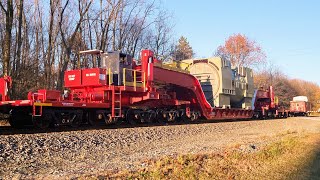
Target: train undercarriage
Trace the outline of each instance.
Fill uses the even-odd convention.
[[[12,127],[17,128],[22,128],[28,126],[33,126],[42,129],[46,129],[50,127],[68,126],[76,128],[82,125],[93,125],[91,126],[118,124],[127,123],[131,125],[135,125],[145,123],[157,123],[161,124],[177,122],[186,123],[196,121],[200,118],[200,112],[196,111],[189,111],[189,112],[184,109],[179,109],[174,107],[170,108],[152,108],[152,109],[144,107],[145,108],[127,108],[123,110],[121,117],[111,117],[111,110],[99,109],[93,109],[59,108],[42,108],[42,116],[32,116],[31,111],[31,107],[16,107],[11,109],[9,118],[9,122]]]

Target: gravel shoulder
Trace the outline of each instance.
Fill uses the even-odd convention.
[[[145,166],[144,162],[150,159],[156,159],[168,155],[208,153],[223,152],[225,148],[238,145],[254,147],[258,149],[264,145],[275,141],[279,134],[289,132],[320,133],[320,117],[296,117],[286,119],[226,122],[222,122],[176,125],[110,129],[88,130],[84,130],[65,132],[57,132],[33,134],[0,135],[0,179],[23,178],[62,178],[71,178],[89,174],[97,174],[108,171],[133,170]],[[253,150],[248,147],[248,151]]]

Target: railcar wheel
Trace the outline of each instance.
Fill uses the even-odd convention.
[[[80,126],[82,122],[82,113],[83,115],[82,111],[77,111],[72,118],[73,118],[71,123],[71,127],[74,127],[75,128]]]
[[[192,121],[196,121],[198,118],[198,116],[196,112],[192,112],[191,115],[190,120]]]
[[[17,119],[16,118],[10,117],[9,119],[9,123],[11,127],[15,128],[19,128],[17,129],[22,128],[24,127],[24,123]]]
[[[102,115],[106,125],[109,125],[113,123],[113,119],[111,115],[112,114],[107,114],[107,116],[104,112]]]
[[[123,122],[123,118],[122,117],[120,118],[116,118],[114,119],[115,125],[121,125]]]
[[[182,116],[181,117],[182,122],[186,123],[190,123],[191,119],[190,117],[189,117],[185,114]]]
[[[175,110],[174,109],[170,110],[170,111],[166,113],[166,117],[165,117],[167,122],[175,122],[177,120],[178,112]]]
[[[49,128],[49,127],[53,121],[53,118],[51,114],[49,113],[45,113],[40,117],[34,116],[32,120],[33,121],[33,125],[37,128],[41,129],[45,129]]]
[[[88,111],[86,116],[88,119],[88,121],[91,126],[98,126],[104,124],[101,122],[103,122],[102,120],[98,118],[98,113],[97,115],[96,111],[90,111],[89,113]]]
[[[156,117],[156,112],[153,110],[147,110],[145,116],[145,122],[149,123],[153,123],[155,121]]]
[[[12,114],[9,118],[9,122],[10,126],[14,128],[18,128],[19,129],[24,127],[23,116],[22,116],[18,114]]]
[[[9,125],[10,123],[11,127],[16,128],[23,128],[25,125],[26,123],[24,122],[32,117],[28,115],[25,111],[21,110],[14,109],[12,110],[11,110],[10,114],[11,114],[9,118]]]
[[[162,109],[157,109],[156,112],[156,121],[161,124],[164,124],[165,123],[165,119],[164,112]]]
[[[259,119],[259,114],[258,113],[254,113],[254,116],[253,114],[252,119],[257,120]]]
[[[149,116],[151,117],[149,117],[151,120],[151,122],[155,122],[156,121],[156,117],[157,117],[156,111],[152,110],[149,110]]]
[[[126,118],[127,122],[131,125],[136,125],[137,123],[135,114],[133,109],[128,109],[126,113]]]
[[[105,115],[104,113],[104,117],[106,125],[117,124],[115,125],[120,125],[122,121],[120,117],[112,117],[112,115],[110,114]]]

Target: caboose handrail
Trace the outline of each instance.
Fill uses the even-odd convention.
[[[111,71],[111,68],[108,68],[108,83],[110,87],[113,82],[113,76],[112,78],[113,75]]]

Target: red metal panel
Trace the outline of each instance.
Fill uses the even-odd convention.
[[[66,71],[64,77],[65,88],[66,87],[74,87],[81,86],[81,70],[69,70],[71,71]]]
[[[0,100],[3,101],[8,101],[10,99],[8,95],[8,89],[11,85],[12,81],[10,76],[6,76],[2,78],[0,78]]]
[[[6,98],[5,98],[7,94],[7,84],[5,80],[3,79],[5,78],[0,78],[0,91],[1,101],[6,101]]]
[[[147,82],[147,86],[149,86],[149,81],[153,81],[154,71],[153,73],[154,56],[153,51],[149,50],[142,50],[141,53],[141,69],[144,73],[145,71],[145,79]]]
[[[256,97],[259,98],[270,98],[269,95],[270,94],[266,91],[262,90],[258,90],[257,93]]]
[[[309,102],[301,101],[290,101],[290,112],[301,113],[306,112],[311,110],[310,108],[310,104]]]
[[[270,108],[275,108],[274,97],[275,99],[274,91],[272,86],[269,86],[269,90],[270,102]]]
[[[198,80],[192,75],[170,70],[164,69],[158,67],[154,67],[154,79],[157,81],[164,82],[177,85],[184,87],[183,90],[185,92],[176,92],[184,95],[186,100],[196,99],[198,101],[195,104],[202,113],[207,119],[211,119],[210,113],[211,115],[212,108],[210,104],[207,101],[203,92],[200,84]],[[194,92],[193,94],[186,93],[186,89],[188,89]]]
[[[5,103],[9,104],[13,106],[32,106],[32,104],[33,102],[29,100],[15,100],[13,101],[6,101]]]
[[[39,98],[43,98],[40,100],[49,101],[59,101],[61,97],[61,92],[57,90],[51,90],[41,89],[37,91],[39,92],[38,93],[43,95],[42,97],[38,95]]]
[[[75,108],[73,107],[82,108],[111,108],[111,103],[88,103],[82,102],[66,101],[62,101],[60,102],[54,102],[52,103],[52,107],[66,107]]]
[[[106,70],[104,69],[96,68],[93,68],[89,69],[83,69],[82,72],[82,85],[85,86],[99,86],[106,85]]]

